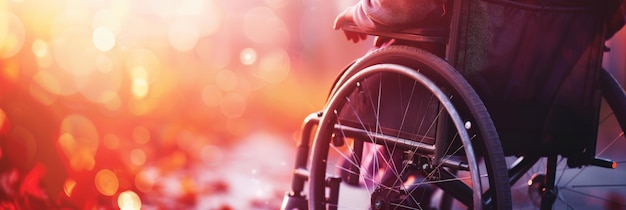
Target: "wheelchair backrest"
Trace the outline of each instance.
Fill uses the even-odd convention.
[[[502,140],[505,152],[509,155],[535,153],[542,155],[558,153],[566,156],[579,155],[585,151],[595,150],[596,131],[600,97],[596,82],[602,59],[604,48],[607,5],[598,1],[551,1],[547,0],[523,1],[499,0],[471,0],[462,2],[460,15],[457,32],[456,48],[453,65],[463,73],[481,97],[490,113]]]

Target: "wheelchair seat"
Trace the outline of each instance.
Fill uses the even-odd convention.
[[[420,42],[426,42],[443,43],[447,42],[447,37],[449,33],[449,27],[445,26],[437,26],[415,27],[407,28],[396,31],[364,31],[360,29],[357,25],[353,23],[342,27],[342,30],[357,32],[370,35],[376,36],[396,39],[409,41]]]

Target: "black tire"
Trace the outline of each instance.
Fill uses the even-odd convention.
[[[351,173],[360,176],[359,180],[342,179],[353,186],[369,188],[370,201],[365,201],[373,210],[377,201],[383,204],[418,206],[420,199],[412,199],[413,202],[405,201],[407,197],[412,198],[415,191],[433,192],[432,188],[440,189],[457,200],[456,205],[461,204],[470,208],[512,209],[506,164],[499,139],[490,117],[481,100],[462,75],[442,59],[420,49],[404,46],[390,46],[372,52],[357,61],[343,74],[334,87],[320,123],[313,146],[310,179],[310,209],[336,208],[326,196],[328,174],[338,173],[337,178]],[[425,151],[421,148],[379,140],[391,137],[397,140],[431,146],[432,151]],[[394,183],[403,186],[384,185],[389,169],[397,170]],[[466,172],[467,168],[450,166],[452,158],[476,167]],[[369,152],[354,152],[355,145],[373,145],[368,148],[380,147]],[[446,178],[463,176],[468,175],[474,185],[469,186],[458,179],[451,181]],[[390,193],[405,200],[395,201],[388,195],[377,196],[381,193]],[[428,162],[429,168],[414,168],[411,164],[417,162],[421,165]],[[379,159],[388,160],[387,164],[371,165]],[[408,180],[413,180],[406,189],[395,191],[389,189],[406,187]],[[345,168],[345,160],[359,170]],[[373,157],[369,164],[362,163],[364,158]],[[385,99],[381,101],[369,99],[379,96]],[[382,177],[377,182],[373,175]],[[372,176],[361,173],[368,170]],[[330,188],[331,196],[337,190]],[[448,142],[444,147],[443,135]],[[354,130],[366,131],[364,135]],[[388,108],[396,105],[400,108]],[[423,185],[419,183],[436,183]],[[436,172],[437,178],[432,177]]]

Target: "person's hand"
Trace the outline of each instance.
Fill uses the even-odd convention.
[[[333,27],[335,30],[339,30],[343,28],[344,26],[354,24],[353,13],[354,15],[354,7],[349,7],[336,17]],[[367,34],[359,33],[358,32],[342,30],[344,33],[346,37],[346,39],[355,43],[359,42],[359,41],[367,39]]]

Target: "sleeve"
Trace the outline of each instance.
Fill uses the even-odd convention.
[[[355,6],[353,15],[355,23],[364,30],[392,30],[409,26],[414,24],[418,24],[424,20],[431,16],[442,16],[444,12],[443,5],[446,0],[362,0]]]

